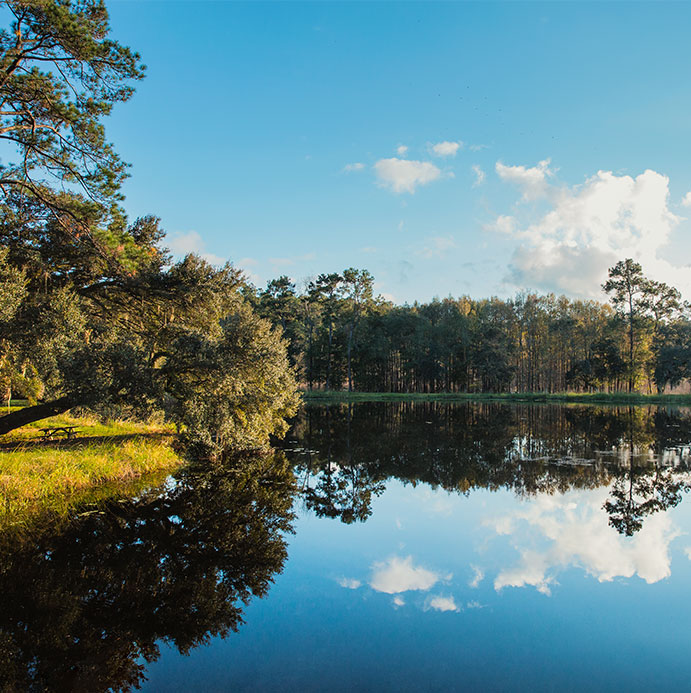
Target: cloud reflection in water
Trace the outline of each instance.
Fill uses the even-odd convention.
[[[414,590],[428,591],[441,579],[448,580],[452,575],[444,576],[419,566],[413,565],[412,555],[405,558],[394,556],[386,561],[375,563],[372,567],[370,586],[376,591],[390,594],[394,594]]]
[[[608,487],[590,490],[573,490],[561,495],[540,494],[514,512],[484,522],[495,530],[497,534],[510,536],[513,544],[520,554],[520,559],[514,566],[501,570],[493,582],[497,592],[505,587],[533,586],[540,592],[550,595],[550,585],[554,584],[558,572],[572,566],[578,566],[601,582],[635,575],[651,584],[670,576],[670,542],[681,534],[666,512],[649,517],[642,529],[633,537],[625,537],[616,532],[608,523],[609,518],[603,507],[609,492]],[[542,548],[535,548],[535,544],[547,544]]]

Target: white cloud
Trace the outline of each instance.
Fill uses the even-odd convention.
[[[667,512],[648,517],[641,530],[633,537],[622,536],[608,524],[608,516],[602,507],[609,494],[609,487],[584,491],[571,491],[559,496],[540,495],[526,507],[520,509],[509,516],[496,519],[492,524],[503,531],[507,526],[511,527],[512,542],[519,551],[520,559],[514,566],[500,571],[494,582],[495,588],[532,586],[548,596],[559,571],[573,565],[578,566],[602,583],[618,577],[631,577],[635,575],[649,583],[655,583],[671,575],[669,545],[679,534]],[[540,543],[545,544],[545,548],[539,548]]]
[[[393,603],[395,608],[399,608],[405,605],[405,601],[403,598],[399,596],[395,596],[393,599]]]
[[[436,257],[441,257],[449,250],[456,247],[456,243],[451,235],[428,238],[427,244],[423,248],[416,252],[417,255],[429,259]]]
[[[540,161],[535,167],[515,166],[507,166],[498,161],[495,167],[497,173],[502,180],[513,183],[521,189],[524,201],[534,200],[546,195],[549,187],[547,179],[555,174],[549,167],[550,159]]]
[[[607,276],[607,270],[619,260],[628,257],[641,261],[646,275],[676,286],[687,296],[691,296],[691,274],[686,267],[676,266],[659,256],[680,219],[669,210],[669,178],[650,169],[634,177],[601,170],[582,184],[570,187],[549,185],[546,161],[543,166],[527,169],[523,167],[503,167],[500,174],[503,179],[518,183],[522,190],[524,199],[535,199],[539,194],[547,200],[548,208],[536,214],[527,211],[521,219],[500,214],[494,223],[485,227],[511,235],[521,243],[512,256],[510,280],[514,285],[592,298],[602,298],[600,286]]]
[[[354,163],[348,164],[344,166],[343,171],[347,173],[361,171],[365,169],[365,164],[358,162]]]
[[[511,235],[516,231],[517,221],[515,217],[508,215],[499,215],[494,222],[485,226],[485,230],[490,231],[494,231],[499,233]]]
[[[398,155],[401,156],[405,156],[407,153],[409,148],[405,145],[399,145],[396,150]]]
[[[372,576],[369,584],[374,590],[389,594],[395,594],[411,590],[418,590],[425,591],[430,589],[441,579],[439,574],[418,566],[413,565],[412,556],[402,558],[394,556],[387,561],[375,563],[372,567]]]
[[[473,182],[473,187],[478,187],[483,184],[486,178],[486,175],[484,171],[479,165],[476,164],[471,167],[476,177],[474,184]]]
[[[484,578],[484,571],[480,568],[476,566],[471,566],[474,572],[472,580],[468,583],[471,588],[477,588]]]
[[[462,142],[456,141],[444,141],[432,145],[431,150],[436,156],[443,157],[454,157],[462,145]]]
[[[543,243],[530,246],[522,246],[514,251],[511,262],[509,279],[514,285],[533,289],[537,288],[571,295],[586,296],[590,298],[601,298],[600,286],[606,278],[608,267],[612,266],[621,258],[630,256],[630,253],[617,254],[603,252],[596,248],[581,248],[559,243]]]
[[[456,506],[456,498],[452,493],[426,488],[421,492],[420,496],[425,509],[430,513],[447,516],[452,514]],[[449,238],[450,244],[447,246],[446,239],[434,239],[440,240],[439,253],[446,247],[454,247],[456,242]]]
[[[394,157],[376,161],[374,168],[380,185],[389,189],[396,193],[414,193],[417,186],[427,184],[441,177],[441,170],[431,163],[412,160],[405,160]]]
[[[691,191],[689,191],[683,197],[681,202],[682,206],[687,207],[691,207]]]
[[[520,563],[512,568],[502,571],[494,581],[494,587],[498,591],[507,586],[514,587],[534,586],[539,592],[549,596],[551,593],[550,584],[554,581],[554,577],[546,577],[545,573],[550,566],[547,562],[547,557],[537,552],[531,551],[525,551],[521,556]]]
[[[456,604],[453,596],[445,597],[446,596],[437,595],[429,599],[427,603],[427,608],[443,612],[459,612],[460,608]]]
[[[205,250],[205,242],[197,231],[190,231],[188,232],[175,232],[166,236],[166,244],[171,253],[176,257],[181,258],[189,254],[197,254],[212,265],[221,265],[225,264],[226,260],[220,256],[210,253]]]
[[[358,589],[362,584],[359,580],[351,578],[347,578],[343,577],[338,582],[339,585],[345,588],[350,589]]]
[[[255,267],[259,264],[256,259],[249,257],[244,257],[233,263],[236,268],[241,269],[246,279],[256,286],[262,285],[262,280],[260,276],[248,268]]]
[[[483,144],[471,144],[473,145],[469,145],[469,149],[474,152],[480,151],[489,147],[489,145]]]

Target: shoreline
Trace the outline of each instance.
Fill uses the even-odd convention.
[[[691,395],[674,394],[656,395],[617,393],[385,393],[311,390],[301,392],[304,403],[311,403],[399,402],[429,401],[464,402],[476,401],[518,403],[557,403],[630,405],[634,406],[655,405],[691,406]]]

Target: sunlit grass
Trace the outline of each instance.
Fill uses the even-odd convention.
[[[174,427],[169,424],[155,424],[124,421],[116,421],[102,422],[95,417],[83,416],[77,417],[67,413],[33,422],[0,437],[0,443],[5,444],[26,441],[42,440],[43,436],[41,429],[56,426],[76,426],[79,430],[78,437],[109,437],[121,435],[163,433],[173,433]],[[13,412],[21,407],[12,407]]]
[[[97,495],[104,497],[117,492],[117,486],[145,477],[170,473],[184,462],[171,445],[173,438],[169,427],[125,422],[100,423],[96,420],[61,415],[15,430],[12,435],[0,438],[3,447],[0,451],[0,528],[30,522],[32,518],[47,514],[65,514],[74,503],[82,501],[85,493],[101,490]],[[75,425],[81,431],[77,438],[67,441],[63,437],[43,442],[40,428],[58,425]]]

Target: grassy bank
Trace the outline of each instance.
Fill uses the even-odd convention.
[[[504,393],[498,394],[484,393],[383,393],[333,391],[318,391],[304,391],[303,396],[307,403],[323,403],[356,402],[441,401],[454,402],[477,401],[555,403],[606,404],[619,405],[662,405],[691,406],[691,395],[652,395],[617,393]]]
[[[171,445],[174,437],[167,427],[119,422],[104,424],[94,420],[64,415],[41,421],[17,430],[0,439],[0,529],[16,524],[30,524],[33,518],[48,514],[64,515],[77,502],[82,502],[87,497],[106,496],[114,494],[117,486],[146,477],[164,476],[180,466],[183,461]],[[79,436],[71,440],[63,439],[43,440],[40,428],[59,425],[79,426]]]

